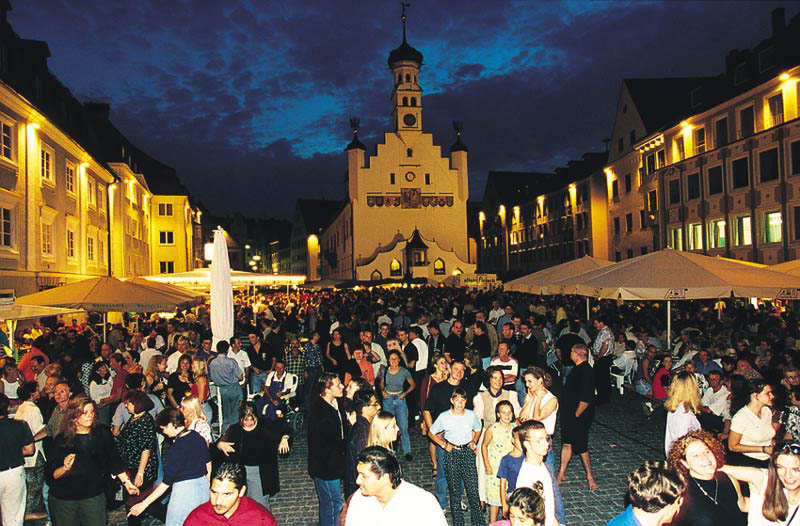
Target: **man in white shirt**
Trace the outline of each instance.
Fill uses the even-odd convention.
[[[180,357],[189,351],[188,339],[184,337],[179,337],[177,344],[177,350],[168,356],[166,370],[169,375],[177,371]],[[150,360],[152,356],[148,360],[148,366]]]
[[[391,452],[381,446],[372,446],[362,450],[357,459],[358,485],[360,489],[353,494],[348,507],[345,523],[349,526],[405,526],[409,525],[446,526],[447,521],[436,499],[432,494],[409,482],[402,480],[402,471],[397,460]]]
[[[489,312],[488,319],[488,323],[496,325],[499,318],[503,316],[505,313],[504,309],[500,307],[500,302],[497,300],[492,300],[492,308]]]
[[[240,382],[241,385],[245,385],[248,377],[249,368],[251,367],[251,363],[248,354],[242,350],[242,344],[240,338],[234,336],[230,340],[230,349],[227,353],[227,357],[234,359],[238,364],[240,369],[243,373],[243,378]]]
[[[721,373],[715,370],[708,373],[708,379],[709,387],[703,392],[702,397],[701,413],[697,415],[699,421],[704,429],[709,429],[719,433],[724,431],[729,425],[731,419],[729,398],[730,392],[723,383]]]

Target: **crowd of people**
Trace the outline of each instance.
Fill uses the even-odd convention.
[[[4,526],[16,526],[26,519],[46,519],[54,525],[105,524],[108,509],[124,505],[131,525],[148,513],[169,525],[214,523],[213,517],[227,514],[272,524],[271,498],[280,491],[279,455],[290,454],[297,433],[307,433],[309,474],[318,497],[319,525],[426,523],[463,525],[466,511],[473,524],[567,524],[567,516],[560,488],[573,455],[580,457],[589,491],[599,488],[591,467],[589,437],[596,407],[609,403],[619,378],[650,418],[666,415],[665,462],[647,463],[628,476],[630,506],[610,524],[791,524],[800,502],[800,362],[798,316],[774,304],[686,302],[673,311],[673,335],[663,330],[664,306],[634,302],[597,304],[585,322],[583,299],[436,287],[258,293],[236,296],[234,338],[213,341],[208,306],[106,326],[105,341],[95,320],[37,324],[12,335],[25,352],[19,362],[4,356],[0,381],[0,509]],[[432,494],[402,478],[403,465],[413,463],[411,435],[427,437],[434,490]],[[561,451],[552,451],[557,419],[560,425]]]

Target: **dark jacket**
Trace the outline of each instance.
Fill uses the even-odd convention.
[[[344,475],[344,463],[345,437],[347,437],[349,425],[343,406],[340,401],[338,415],[337,411],[321,397],[317,396],[313,402],[310,420],[308,424],[308,471],[312,477],[324,480],[331,480],[342,479]]]
[[[371,423],[361,416],[358,416],[357,420],[349,432],[345,449],[345,476],[344,481],[345,495],[346,499],[355,492],[358,488],[356,481],[358,475],[357,470],[357,456],[366,446]]]
[[[256,465],[251,462],[254,456],[257,457],[263,495],[274,495],[280,491],[277,451],[282,436],[289,433],[282,422],[268,422],[259,418],[256,428],[246,433],[253,433],[245,443],[245,432],[239,423],[232,424],[219,440],[234,443],[235,452],[225,459],[246,465]],[[255,444],[259,445],[257,451],[244,451],[246,445]]]

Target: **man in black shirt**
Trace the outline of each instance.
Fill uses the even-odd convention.
[[[584,343],[574,345],[571,349],[571,358],[575,365],[564,386],[560,402],[562,446],[560,471],[557,480],[558,484],[562,483],[573,452],[579,454],[583,463],[588,483],[589,489],[593,491],[598,488],[592,474],[588,448],[589,429],[593,420],[594,414],[593,402],[595,389],[594,382],[594,373],[588,362],[588,349]]]
[[[6,395],[0,393],[0,513],[3,525],[15,526],[23,524],[26,506],[26,486],[23,456],[33,455],[35,451],[33,437],[29,428],[24,422],[13,420],[8,417],[8,410],[10,402]]]
[[[459,320],[454,321],[449,334],[445,341],[444,348],[445,355],[451,363],[457,361],[463,361],[466,348],[463,336],[463,323]]]
[[[440,414],[450,409],[450,399],[454,390],[462,384],[466,369],[464,362],[454,360],[451,364],[451,373],[447,380],[434,385],[431,389],[427,399],[423,416],[429,430]],[[435,475],[434,494],[443,510],[448,509],[447,486],[444,471],[444,449],[436,446],[436,464],[434,468]],[[468,396],[467,407],[472,410],[472,399]]]
[[[570,357],[572,346],[586,342],[578,335],[580,325],[575,321],[570,319],[568,327],[569,331],[558,338],[556,342],[556,347],[559,358],[564,368],[563,377],[566,378],[574,366],[575,365]]]

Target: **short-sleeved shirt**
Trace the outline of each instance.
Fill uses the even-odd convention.
[[[411,379],[411,375],[407,369],[400,367],[397,373],[393,374],[387,369],[384,376],[385,385],[384,390],[388,393],[400,393],[404,391],[404,383]]]
[[[150,414],[144,413],[141,417],[130,421],[124,426],[119,436],[117,446],[122,460],[129,472],[136,473],[139,467],[141,455],[146,450],[150,451],[143,475],[145,481],[151,482],[156,479],[158,468],[157,450],[158,446],[154,420]]]
[[[183,382],[180,378],[179,372],[177,372],[171,374],[168,380],[167,387],[173,390],[172,396],[177,404],[180,404],[184,397],[191,395],[191,382]]]
[[[612,519],[607,523],[607,526],[641,526],[641,524],[633,513],[633,509],[631,505],[628,505],[625,511]]]
[[[444,438],[452,444],[459,445],[465,445],[472,441],[473,432],[480,431],[482,427],[475,412],[471,410],[465,410],[463,414],[459,415],[455,415],[451,410],[441,413],[431,427],[431,432],[437,434],[444,431]]]
[[[741,434],[740,444],[750,446],[767,446],[771,445],[771,440],[775,435],[775,431],[772,425],[772,411],[767,407],[763,407],[760,416],[755,415],[747,406],[743,406],[732,418],[730,430],[731,431]],[[767,460],[770,456],[765,453],[752,452],[742,453],[749,457],[759,460]]]
[[[18,467],[24,465],[24,457],[22,453],[22,448],[33,443],[33,437],[31,431],[25,422],[13,420],[8,417],[4,417],[0,419],[0,471]]]
[[[239,366],[237,361],[224,355],[220,354],[209,364],[209,376],[214,383],[218,386],[238,385],[239,381],[239,376],[243,375],[243,370]]]
[[[237,354],[232,351],[228,351],[227,356],[230,358],[235,360],[239,366],[239,367],[242,372],[246,371],[247,367],[251,367],[251,362],[248,354],[244,350],[240,350]],[[243,384],[246,380],[246,378],[239,382]]]

